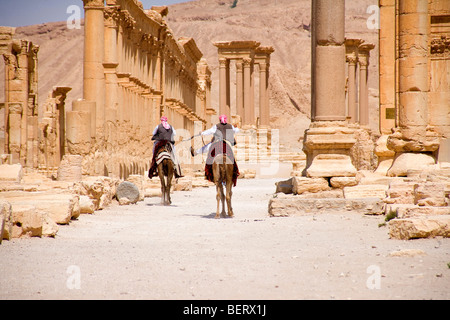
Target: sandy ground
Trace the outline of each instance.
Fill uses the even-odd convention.
[[[136,205],[126,206],[116,205],[92,215],[84,215],[67,226],[61,226],[56,238],[34,238],[5,241],[0,246],[0,299],[251,299],[450,299],[450,239],[437,238],[402,241],[389,239],[387,227],[377,227],[384,217],[367,216],[351,213],[321,213],[316,215],[282,218],[270,218],[267,213],[268,201],[275,189],[273,178],[272,179],[239,180],[233,198],[235,218],[214,220],[215,202],[215,188],[203,188],[173,193],[173,205],[169,207],[160,206],[158,198],[148,198]],[[393,251],[423,250],[423,254],[411,256],[390,256]]]

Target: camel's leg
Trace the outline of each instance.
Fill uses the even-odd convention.
[[[220,187],[221,195],[222,209],[221,213],[222,217],[226,217],[225,206],[225,191],[221,182]]]
[[[228,215],[229,217],[233,217],[233,212],[231,203],[232,193],[232,181],[227,181],[226,188],[226,199],[228,211]]]
[[[172,162],[167,160],[168,172],[166,188],[166,194],[165,203],[166,205],[170,205],[171,203],[171,198],[170,193],[173,175],[174,175],[174,168]]]
[[[165,204],[165,189],[166,191],[165,182],[164,174],[162,164],[161,162],[158,166],[158,174],[161,184],[161,204]]]
[[[220,207],[222,188],[221,184],[218,182],[216,182],[216,189],[217,195],[216,193],[217,207],[216,214],[215,218],[217,219],[220,218]]]

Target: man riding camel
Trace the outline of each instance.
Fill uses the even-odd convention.
[[[209,152],[211,146],[214,142],[222,140],[229,143],[231,147],[236,144],[235,140],[234,135],[240,131],[240,130],[227,122],[227,115],[220,115],[219,118],[220,122],[209,129],[202,132],[198,135],[204,136],[209,135],[214,135],[214,136],[211,142],[205,145],[199,149],[195,151],[191,146],[191,155],[194,156],[201,153],[205,153]]]
[[[175,141],[174,137],[176,136],[176,131],[168,122],[168,118],[165,116],[161,116],[161,123],[155,127],[152,134],[153,134],[152,140],[154,140],[153,152],[154,158],[156,154],[155,153],[159,150],[155,150],[157,145],[162,141],[166,141],[170,142],[171,152],[171,158],[174,163],[176,177],[182,177],[181,170],[176,156],[175,147]],[[156,160],[156,159],[153,159],[152,164]]]

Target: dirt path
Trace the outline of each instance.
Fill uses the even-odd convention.
[[[0,299],[450,299],[450,239],[437,238],[409,241],[389,240],[387,227],[377,227],[384,217],[364,216],[352,213],[325,213],[301,217],[271,218],[267,215],[268,201],[275,189],[274,180],[269,179],[239,180],[233,198],[235,218],[214,220],[215,188],[200,188],[187,192],[173,193],[173,205],[169,207],[159,206],[159,198],[148,198],[134,206],[115,206],[92,215],[84,215],[67,226],[61,226],[56,238],[35,238],[4,241],[0,247]],[[389,256],[392,252],[411,249],[422,250],[424,254],[397,257]]]

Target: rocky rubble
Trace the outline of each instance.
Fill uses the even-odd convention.
[[[277,182],[275,194],[269,202],[268,210],[270,216],[279,217],[299,215],[318,214],[325,211],[350,212],[364,214],[385,214],[390,237],[394,239],[405,239],[426,238],[439,236],[450,237],[450,166],[446,163],[426,166],[423,170],[408,170],[406,177],[391,177],[375,172],[361,170],[354,178],[342,180],[346,183],[333,183],[333,179],[300,177],[295,176],[283,181]]]
[[[34,171],[25,172],[21,165],[14,165],[2,164],[0,168],[0,240],[22,237],[55,237],[60,225],[66,225],[77,219],[81,214],[95,214],[111,205],[127,205],[142,201],[147,197],[161,197],[161,188],[159,178],[148,179],[147,175],[130,175],[126,181],[104,176],[84,176],[80,179],[69,178],[68,174],[64,175],[64,179],[51,179]],[[196,171],[186,170],[185,177],[173,180],[172,192],[181,191],[189,191],[194,188],[214,186],[211,182],[205,180],[203,171]],[[254,178],[254,173],[251,169],[244,172],[243,178]]]

